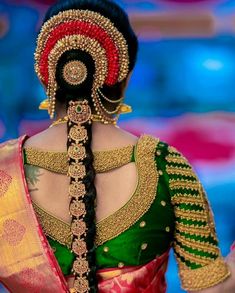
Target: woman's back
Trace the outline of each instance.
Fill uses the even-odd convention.
[[[32,199],[38,205],[46,210],[51,214],[59,218],[68,223],[72,222],[69,214],[69,201],[68,192],[69,180],[67,176],[51,172],[36,166],[26,165],[26,175]],[[96,174],[96,178],[95,182],[97,193],[97,206],[96,213],[97,221],[100,221],[113,213],[121,207],[128,201],[136,187],[137,181],[137,171],[134,163],[130,162],[118,168],[112,168],[112,170]],[[118,155],[118,149],[128,146],[134,146],[137,142],[138,138],[114,126],[105,126],[99,123],[95,123],[93,130],[92,150],[95,152],[114,150],[113,156]],[[53,152],[66,152],[66,125],[57,125],[37,135],[26,140],[24,147]]]

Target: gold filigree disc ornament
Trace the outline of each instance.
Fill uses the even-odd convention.
[[[76,86],[83,83],[86,80],[87,76],[87,69],[86,65],[82,62],[77,60],[73,60],[66,63],[63,69],[63,77],[65,81],[69,84],[73,86]]]

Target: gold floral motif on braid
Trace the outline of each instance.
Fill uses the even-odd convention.
[[[28,147],[24,149],[27,159],[27,163],[31,165],[37,166],[53,172],[66,175],[68,172],[68,155],[66,152],[46,151],[34,148]],[[104,151],[98,151],[94,152],[94,168],[97,173],[106,172],[124,165],[131,162],[131,159],[133,151],[134,145],[130,145],[125,147]]]
[[[195,291],[202,290],[207,288],[212,287],[223,281],[228,277],[230,276],[230,273],[227,265],[222,257],[218,257],[217,259],[213,261],[209,264],[200,268],[194,270],[188,269],[184,269],[180,270],[179,274],[181,279],[183,289],[187,291]]]
[[[179,231],[183,233],[186,233],[190,235],[194,235],[199,236],[206,237],[210,236],[210,230],[208,225],[201,226],[197,225],[190,225],[181,223],[176,220],[176,224],[175,228]]]
[[[185,179],[170,179],[169,182],[169,186],[171,190],[183,189],[194,190],[199,192],[199,187],[200,189],[199,182],[197,181],[193,181]]]
[[[112,239],[116,237],[129,228],[141,218],[149,209],[155,198],[156,194],[159,176],[157,170],[155,162],[155,151],[159,140],[154,138],[150,136],[144,135],[139,140],[136,147],[135,154],[136,160],[136,164],[138,171],[138,184],[136,190],[129,201],[123,207],[113,214],[105,219],[97,223],[97,233],[96,244],[101,245],[107,241]]]
[[[39,35],[37,42],[37,47],[35,57],[36,62],[35,67],[37,73],[42,82],[44,82],[42,77],[40,71],[39,63],[42,51],[50,35],[51,30],[55,27],[61,23],[69,22],[74,20],[78,20],[85,21],[90,23],[95,24],[101,27],[105,30],[115,43],[118,49],[120,58],[120,71],[118,81],[122,81],[127,76],[129,69],[129,63],[128,48],[127,43],[124,37],[117,29],[111,21],[100,14],[89,10],[68,10],[59,13],[46,22],[43,26]]]
[[[181,203],[186,204],[195,205],[205,208],[205,204],[203,202],[200,197],[181,196],[173,196],[171,199],[171,203],[172,201],[173,205],[179,204],[183,204]]]
[[[70,249],[71,248],[72,236],[70,225],[63,221],[51,215],[43,209],[33,202],[33,207],[36,214],[39,222],[42,227],[44,233],[48,236],[54,240],[55,240],[61,244],[66,246]]]
[[[191,178],[197,179],[197,178],[196,174],[195,174],[190,166],[184,167],[175,167],[167,165],[166,168],[167,173],[170,175],[179,175],[189,177],[193,177]]]
[[[175,252],[179,254],[181,256],[186,260],[191,261],[189,262],[194,263],[200,265],[209,265],[207,264],[211,263],[211,257],[202,256],[193,254],[189,252],[188,252],[182,248],[177,244],[175,244],[174,247]]]
[[[215,255],[219,255],[219,248],[215,245],[212,244],[208,242],[204,242],[197,240],[188,238],[179,234],[180,233],[176,233],[175,236],[177,239],[177,241],[179,241],[183,244],[181,245],[185,245],[193,249],[196,249],[201,251],[210,253]]]
[[[176,218],[177,217],[182,218],[189,220],[195,220],[204,222],[207,221],[207,215],[204,210],[202,211],[187,210],[180,208],[176,206],[174,209]]]

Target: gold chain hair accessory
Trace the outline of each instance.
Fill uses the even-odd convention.
[[[86,207],[83,199],[86,194],[86,187],[83,181],[86,174],[86,170],[84,164],[84,160],[86,157],[86,151],[84,144],[88,138],[87,129],[82,125],[86,123],[91,123],[91,111],[87,100],[80,102],[70,102],[68,110],[68,116],[70,129],[68,138],[71,144],[68,149],[69,165],[68,175],[70,178],[69,195],[71,199],[70,208],[70,213],[72,217],[71,231],[73,235],[72,250],[75,254],[76,258],[73,264],[73,270],[75,277],[74,288],[75,292],[84,293],[89,293],[89,283],[88,279],[89,269],[89,264],[87,258],[87,253],[88,251],[85,239],[87,231],[87,227],[84,218],[86,214]]]
[[[46,22],[43,26],[39,35],[37,43],[37,47],[35,55],[35,69],[42,83],[46,85],[48,98],[48,111],[52,119],[55,112],[57,84],[55,76],[56,68],[58,61],[64,52],[74,49],[80,49],[90,54],[95,62],[95,69],[94,82],[92,90],[92,97],[93,105],[95,109],[95,113],[103,123],[115,123],[120,109],[118,107],[112,111],[108,111],[103,105],[99,95],[98,90],[105,85],[111,86],[124,80],[127,76],[129,72],[129,60],[127,43],[124,37],[109,19],[96,12],[85,10],[67,10],[56,15]],[[64,72],[64,75],[71,84],[80,82],[86,78],[86,71],[84,67],[79,69],[70,64]],[[74,73],[68,80],[68,69]],[[45,107],[45,103],[40,107]]]

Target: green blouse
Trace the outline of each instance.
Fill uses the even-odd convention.
[[[135,162],[138,172],[138,184],[136,190],[129,201],[119,210],[112,215],[97,224],[96,255],[98,269],[107,268],[144,265],[165,252],[172,246],[178,263],[182,285],[185,290],[191,290],[204,288],[212,286],[224,280],[230,274],[221,256],[215,231],[213,217],[204,191],[191,166],[182,154],[172,147],[150,136],[145,135],[140,138],[130,157],[130,162]],[[48,239],[64,275],[70,275],[75,256],[69,249],[69,241],[64,243],[46,231],[46,227],[43,223],[45,213],[40,207],[35,206],[38,215]],[[27,152],[25,152],[25,163],[27,164]]]

